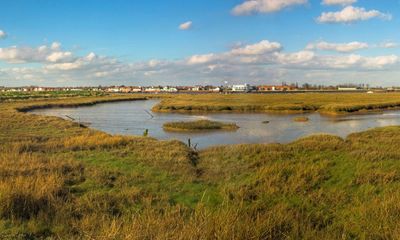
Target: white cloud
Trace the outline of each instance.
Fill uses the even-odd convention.
[[[206,54],[202,55],[194,55],[189,58],[187,62],[189,63],[187,64],[202,64],[210,62],[216,58],[215,54]]]
[[[179,27],[180,30],[187,30],[191,29],[193,24],[192,21],[187,21],[187,22],[180,24]]]
[[[45,69],[50,70],[73,70],[81,68],[83,66],[83,62],[81,61],[75,61],[77,62],[60,63],[53,64],[45,66]]]
[[[36,62],[51,62],[68,61],[72,59],[73,57],[71,52],[65,52],[61,51],[59,43],[52,43],[50,47],[45,45],[37,47],[38,48],[13,46],[6,48],[0,48],[0,59],[9,63],[15,63]]]
[[[235,6],[232,11],[233,16],[234,15],[248,15],[258,13],[269,13],[276,12],[288,7],[296,5],[301,5],[305,4],[309,1],[307,0],[247,0],[245,1],[239,5]]]
[[[399,62],[399,57],[395,55],[391,55],[387,56],[382,56],[365,58],[363,65],[364,67],[371,68],[382,68],[388,65],[393,65]]]
[[[7,33],[2,30],[0,30],[0,39],[3,39],[7,37]]]
[[[317,49],[318,50],[335,51],[343,53],[353,52],[357,50],[366,49],[370,46],[366,43],[360,42],[354,41],[356,42],[342,43],[330,43],[323,41],[319,41],[321,42],[313,43],[307,45],[306,49],[311,50]]]
[[[311,51],[298,51],[300,52],[290,53],[276,53],[277,61],[277,63],[284,65],[288,65],[299,64],[303,65],[304,64],[310,63],[315,57],[315,53]]]
[[[70,52],[55,52],[51,53],[51,54],[47,56],[46,60],[50,62],[57,62],[62,61],[68,59],[72,57],[72,53]]]
[[[276,42],[271,42],[267,40],[264,40],[258,43],[239,48],[234,48],[236,49],[231,50],[231,53],[235,55],[255,55],[264,54],[270,52],[278,51],[282,49],[282,47],[280,43]]]
[[[394,42],[383,42],[385,43],[381,43],[380,46],[382,48],[395,48],[399,47],[399,44]]]
[[[351,6],[346,7],[340,11],[336,12],[323,12],[322,15],[317,18],[317,22],[322,23],[350,23],[358,21],[363,21],[368,20],[374,18],[380,18],[386,20],[391,20],[392,16],[389,14],[385,14],[381,12],[376,10],[372,10],[368,11],[364,8],[355,7]]]
[[[84,58],[88,61],[92,61],[97,58],[97,55],[95,53],[91,52]]]
[[[344,5],[349,5],[353,4],[357,2],[357,0],[323,0],[322,3],[324,5],[341,5],[346,6]]]
[[[55,51],[56,51],[60,50],[61,46],[61,43],[57,42],[53,42],[51,45],[51,49]]]

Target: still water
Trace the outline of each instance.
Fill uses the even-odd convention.
[[[400,125],[400,111],[388,111],[381,114],[355,115],[332,118],[322,116],[317,113],[285,115],[249,113],[184,114],[172,113],[151,113],[151,108],[160,101],[156,100],[148,100],[146,101],[116,102],[73,108],[55,108],[34,110],[33,113],[61,117],[65,119],[69,116],[82,122],[90,123],[90,127],[113,134],[134,135],[142,135],[145,129],[149,129],[149,136],[161,139],[177,139],[186,142],[190,137],[192,144],[198,144],[198,148],[205,148],[213,145],[247,143],[287,143],[302,137],[319,133],[327,133],[339,136],[345,137],[351,133],[363,131],[371,128],[394,125]],[[237,123],[240,128],[236,131],[189,132],[179,133],[165,132],[162,128],[163,123],[173,121],[189,121],[203,119]],[[307,116],[311,121],[304,123],[294,122],[293,118],[297,116]],[[270,121],[265,125],[263,121]]]

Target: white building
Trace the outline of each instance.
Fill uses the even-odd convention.
[[[167,92],[178,92],[177,88],[173,87],[165,86],[167,87],[165,87],[160,91]]]
[[[359,90],[355,87],[340,87],[339,86],[338,91],[356,91]]]
[[[242,85],[233,85],[232,87],[232,91],[235,92],[250,92],[251,90],[251,86],[248,84],[244,84]]]

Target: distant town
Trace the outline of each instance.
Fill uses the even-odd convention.
[[[0,92],[38,92],[75,91],[103,92],[106,93],[151,93],[155,94],[160,93],[273,93],[296,92],[365,92],[372,93],[375,91],[384,91],[388,92],[393,91],[400,91],[400,87],[371,87],[367,84],[354,85],[350,84],[334,86],[330,86],[305,84],[301,85],[295,84],[289,84],[283,83],[280,85],[261,85],[255,86],[248,84],[243,84],[220,86],[213,86],[209,85],[203,86],[199,85],[193,86],[124,86],[126,85],[118,86],[76,87],[43,87],[35,86],[13,87],[4,87],[0,86]]]

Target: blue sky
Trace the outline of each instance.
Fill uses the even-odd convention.
[[[29,85],[59,86],[64,85],[117,85],[121,84],[138,85],[168,84],[172,85],[219,84],[225,80],[233,83],[246,82],[257,84],[274,84],[282,81],[303,83],[308,82],[317,84],[366,83],[377,85],[397,85],[400,50],[397,45],[400,41],[399,21],[400,3],[396,0],[205,0],[198,1],[178,0],[150,0],[144,1],[110,0],[57,0],[3,0],[1,4],[0,29],[0,85],[8,86]],[[188,28],[183,30],[178,27],[184,23],[188,23]]]

